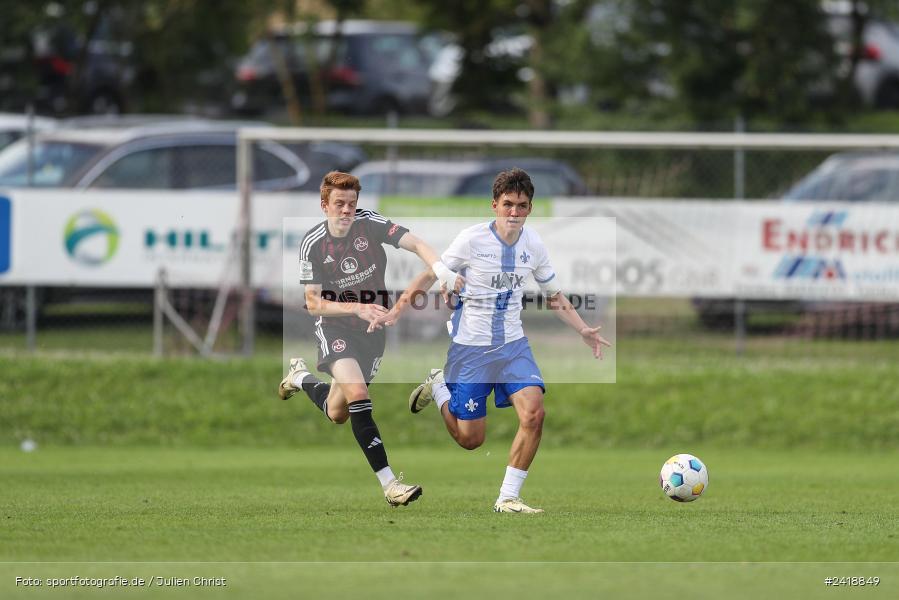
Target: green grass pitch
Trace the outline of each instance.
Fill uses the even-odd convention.
[[[775,339],[753,339],[744,357],[734,357],[730,337],[679,340],[649,337],[624,340],[619,344],[616,385],[550,384],[544,442],[524,489],[525,499],[548,510],[545,515],[496,515],[490,511],[501,480],[516,419],[510,411],[489,410],[488,444],[472,453],[457,448],[431,409],[413,418],[404,406],[410,383],[380,383],[373,386],[377,418],[395,469],[426,489],[421,500],[406,508],[388,508],[347,426],[332,426],[302,398],[281,403],[274,395],[284,367],[279,346],[250,360],[207,361],[73,353],[0,356],[0,598],[385,598],[747,598],[896,597],[899,584],[899,483],[895,466],[899,461],[899,346],[891,341],[788,344]],[[683,505],[664,498],[656,480],[663,460],[679,451],[696,454],[709,465],[711,480],[705,497]],[[51,588],[50,582],[71,577],[144,579],[145,585],[101,589],[80,584]],[[878,586],[825,586],[827,578],[879,578]],[[199,587],[194,578],[227,579],[226,587]],[[25,453],[17,448],[25,437],[37,440],[38,450]],[[43,581],[40,587],[23,585],[28,576]]]
[[[899,584],[899,564],[820,564],[852,562],[887,563],[899,557],[899,481],[894,476],[897,453],[846,453],[732,450],[692,448],[709,465],[711,480],[706,496],[686,506],[666,499],[657,485],[657,472],[666,456],[658,451],[551,449],[540,453],[524,490],[527,499],[547,509],[546,515],[497,515],[490,511],[506,461],[507,443],[490,443],[473,453],[454,448],[391,448],[391,462],[426,489],[423,498],[408,507],[390,508],[383,502],[375,480],[344,429],[347,445],[293,449],[40,448],[35,452],[0,451],[0,507],[1,596],[28,597],[35,590],[14,586],[15,576],[56,577],[72,576],[225,577],[229,588],[203,588],[203,593],[216,597],[254,589],[272,597],[293,597],[286,590],[317,590],[318,597],[376,583],[369,597],[393,597],[394,586],[408,585],[438,596],[452,590],[453,577],[469,576],[485,590],[494,589],[498,573],[507,573],[513,587],[529,581],[518,597],[544,597],[557,589],[572,597],[592,597],[591,589],[619,590],[626,597],[650,596],[667,577],[664,589],[700,597],[750,597],[766,589],[806,598],[839,591],[825,589],[824,576],[880,576],[881,584],[865,593],[887,598]],[[155,586],[141,593],[163,597],[188,591]],[[66,588],[65,593],[101,594],[102,590]],[[745,578],[745,594],[730,587]],[[104,563],[88,565],[59,564],[70,561]]]

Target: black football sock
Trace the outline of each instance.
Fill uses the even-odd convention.
[[[301,387],[310,399],[314,405],[327,414],[326,409],[326,401],[331,388],[330,384],[325,383],[319,380],[313,375],[309,374],[304,377]]]
[[[372,469],[376,473],[384,468],[389,466],[386,451],[377,427],[373,419],[372,410],[372,404],[370,399],[365,399],[348,404],[352,430],[360,447],[365,455]]]

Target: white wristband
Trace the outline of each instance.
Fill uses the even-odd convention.
[[[456,280],[457,274],[440,261],[438,261],[430,265],[439,282],[447,287],[447,289],[452,290]]]

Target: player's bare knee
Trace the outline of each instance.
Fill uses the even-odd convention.
[[[457,440],[460,446],[467,450],[474,450],[481,446],[485,440],[485,434],[478,432],[473,432],[475,433],[461,434]]]
[[[541,407],[540,407],[522,412],[520,416],[520,424],[522,428],[541,432],[545,417],[545,410]]]
[[[331,421],[336,424],[344,424],[349,418],[349,412],[342,412],[344,413],[333,414],[329,413],[328,416]]]
[[[344,392],[347,399],[347,403],[351,403],[369,399],[369,392],[367,387],[363,385],[352,385],[346,386]]]
[[[474,439],[470,438],[463,438],[458,441],[460,446],[467,450],[475,450],[483,444],[483,440]]]

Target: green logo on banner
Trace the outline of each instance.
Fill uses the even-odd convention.
[[[74,215],[67,221],[64,231],[64,241],[67,253],[77,262],[91,266],[98,266],[110,260],[116,252],[119,240],[119,231],[111,217],[102,211],[95,209],[88,209]]]

